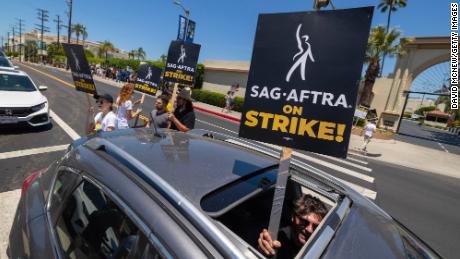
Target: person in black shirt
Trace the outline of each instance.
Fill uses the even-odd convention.
[[[183,131],[181,132],[186,132],[194,128],[195,124],[195,115],[192,103],[191,92],[191,88],[182,88],[178,94],[177,99],[177,106],[174,113],[169,113],[169,119],[171,122],[170,128],[176,130]]]
[[[327,209],[323,203],[317,198],[307,194],[300,197],[294,203],[291,219],[291,225],[281,228],[278,235],[278,240],[273,240],[267,229],[263,229],[259,236],[258,243],[260,252],[267,256],[273,256],[276,254],[278,258],[294,258],[315,230],[327,213]]]

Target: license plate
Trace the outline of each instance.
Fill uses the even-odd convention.
[[[17,117],[7,116],[0,116],[0,124],[11,124],[18,123],[18,119]]]

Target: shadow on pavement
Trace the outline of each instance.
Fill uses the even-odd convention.
[[[19,123],[21,124],[13,125],[0,125],[0,135],[15,135],[31,133],[43,132],[52,130],[53,126],[52,122],[46,125],[37,127],[33,127],[26,123]]]
[[[432,131],[430,131],[433,137],[428,137],[418,136],[406,133],[398,133],[398,135],[409,137],[426,140],[431,141],[439,142],[439,143],[451,145],[458,146],[460,147],[460,137],[457,136],[452,134]]]

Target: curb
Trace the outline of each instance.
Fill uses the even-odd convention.
[[[220,117],[239,123],[241,120],[237,118],[224,114],[217,112],[205,109],[194,105],[193,108],[199,111],[207,113]]]

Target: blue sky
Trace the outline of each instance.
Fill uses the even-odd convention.
[[[109,40],[117,47],[126,50],[142,47],[146,50],[148,59],[156,59],[167,51],[170,41],[176,38],[177,34],[178,15],[183,13],[179,7],[172,4],[172,0],[74,0],[74,10],[73,23],[79,22],[86,25],[90,40],[95,41]],[[202,45],[200,57],[200,63],[207,59],[230,60],[250,60],[251,56],[257,18],[259,13],[268,13],[312,10],[312,0],[182,0],[183,4],[191,10],[191,18],[197,22],[195,42]],[[446,36],[450,34],[450,0],[408,0],[408,6],[394,13],[392,17],[392,26],[397,27],[407,36]],[[58,13],[67,21],[65,13],[67,7],[64,0],[1,0],[0,35],[5,36],[10,29],[10,25],[16,22],[15,18],[25,19],[26,30],[30,31],[38,21],[36,17],[36,8],[41,8],[49,10],[51,18],[47,25],[51,28],[51,33],[56,33],[55,25],[52,21]],[[376,5],[381,1],[378,0],[332,0],[337,9]],[[386,24],[386,15],[377,10],[374,12],[373,25]],[[384,75],[392,72],[395,60],[388,60],[385,65]]]

